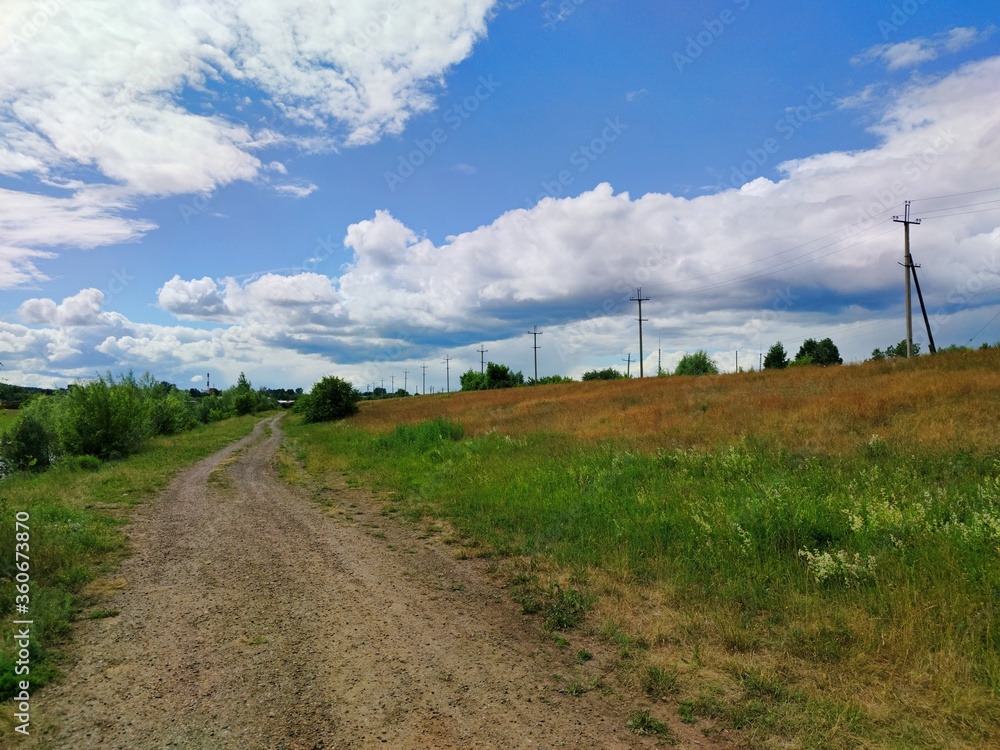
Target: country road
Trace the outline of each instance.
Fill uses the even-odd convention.
[[[103,604],[120,615],[77,623],[64,680],[37,695],[32,739],[14,746],[40,748],[204,749],[463,748],[627,748],[656,746],[655,738],[638,736],[626,730],[626,716],[643,701],[596,689],[577,698],[562,691],[553,674],[581,675],[571,649],[559,649],[534,618],[525,618],[474,561],[457,560],[447,545],[378,514],[379,504],[362,492],[344,487],[331,490],[343,507],[355,506],[347,516],[330,514],[306,491],[279,480],[274,459],[282,438],[279,417],[261,421],[251,435],[180,474],[165,491],[139,508],[128,531],[135,551],[120,570],[121,588]],[[692,730],[680,747],[707,747],[710,743]]]

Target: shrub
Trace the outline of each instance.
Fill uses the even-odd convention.
[[[116,383],[110,372],[106,378],[100,377],[91,383],[72,387],[67,398],[63,423],[63,441],[68,452],[77,455],[93,455],[103,459],[124,457],[135,452],[152,433],[152,423],[148,399],[130,372]]]
[[[599,380],[611,380],[624,378],[624,375],[615,369],[610,367],[602,370],[594,370],[586,372],[582,377],[582,381]]]
[[[357,403],[360,398],[360,393],[349,383],[335,376],[326,376],[313,386],[305,405],[302,410],[304,421],[309,422],[318,422],[335,420],[345,418],[359,412]]]
[[[241,416],[255,413],[258,409],[259,403],[259,394],[252,390],[252,386],[242,371],[237,382],[233,389],[233,408],[236,415]]]
[[[10,470],[28,470],[41,471],[49,467],[58,444],[56,433],[36,414],[25,411],[5,437],[0,442],[0,456]]]
[[[514,372],[504,365],[489,362],[486,367],[487,389],[499,389],[519,386],[524,385],[524,379],[523,375],[520,371]]]
[[[478,373],[471,369],[460,376],[461,390],[465,391],[486,390],[488,381],[485,373]]]
[[[718,367],[704,350],[699,350],[691,354],[684,355],[678,364],[675,371],[675,375],[694,375],[717,374],[719,373]]]

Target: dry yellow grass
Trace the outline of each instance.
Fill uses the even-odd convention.
[[[908,361],[894,361],[828,368],[809,367],[733,375],[658,378],[561,384],[493,391],[466,392],[365,403],[352,423],[376,431],[387,431],[396,425],[441,417],[461,422],[470,436],[495,430],[516,436],[540,431],[566,434],[585,440],[616,439],[651,448],[711,447],[749,437],[763,438],[787,449],[837,453],[852,450],[876,434],[889,444],[990,451],[1000,447],[1000,350],[955,352]]]

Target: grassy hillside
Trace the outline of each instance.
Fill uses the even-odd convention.
[[[415,422],[438,417],[461,420],[467,434],[478,435],[494,429],[514,436],[547,430],[587,440],[617,439],[645,449],[712,446],[752,435],[786,448],[836,453],[856,448],[877,434],[888,443],[940,448],[961,446],[978,451],[1000,448],[1000,430],[996,429],[1000,413],[1000,349],[949,353],[908,362],[892,360],[835,368],[808,367],[734,375],[600,381],[492,391],[479,391],[365,403],[354,423],[367,429],[385,431],[402,422]]]
[[[570,624],[586,609],[580,628],[604,638],[615,655],[608,676],[647,691],[651,707],[711,732],[729,729],[750,747],[982,747],[1000,744],[1000,352],[988,351],[830,369],[802,368],[773,373],[560,385],[368,403],[348,422],[314,426],[288,425],[300,458],[312,474],[343,471],[387,494],[386,513],[442,520],[474,554],[493,556],[526,612],[542,612],[554,629]]]

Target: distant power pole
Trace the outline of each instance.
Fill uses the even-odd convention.
[[[450,392],[450,357],[446,357],[443,361],[445,362],[446,366],[446,382],[447,392],[451,393]]]
[[[426,373],[427,365],[421,365],[422,373],[422,387],[421,391],[422,395],[426,395]]]
[[[407,381],[408,371],[404,369],[404,391],[407,391]]]
[[[631,354],[629,353],[625,359],[624,357],[622,361],[627,361],[627,373],[626,377],[630,379],[630,372]]]
[[[534,343],[532,347],[534,351],[534,379],[537,384],[538,379],[537,368],[537,350],[540,348],[537,344],[537,336],[543,333],[537,331],[537,326],[533,326],[533,332],[526,332],[530,335],[533,335],[534,339]]]
[[[662,369],[662,356],[661,341],[661,337],[658,337],[658,357],[657,376],[661,375]]]
[[[630,301],[637,301],[638,303],[639,316],[637,320],[639,321],[639,346],[640,350],[639,354],[640,372],[640,378],[644,377],[643,360],[642,326],[642,322],[649,319],[642,318],[641,305],[642,301],[649,301],[648,297],[643,298],[641,295],[641,288],[637,288],[637,295],[630,298]]]
[[[481,373],[485,373],[485,365],[484,354],[489,351],[484,349],[482,343],[479,350],[477,350],[481,355]]]
[[[738,358],[738,350],[736,350],[736,373],[739,373]]]
[[[906,328],[907,358],[912,358],[912,327],[911,304],[911,277],[912,259],[910,253],[909,230],[910,224],[920,224],[921,219],[910,219],[910,201],[906,200],[904,206],[904,217],[893,216],[893,221],[904,224],[904,258],[905,278],[905,306]]]
[[[391,386],[390,386],[393,393],[395,393],[394,384],[394,374],[390,376],[390,382]]]

